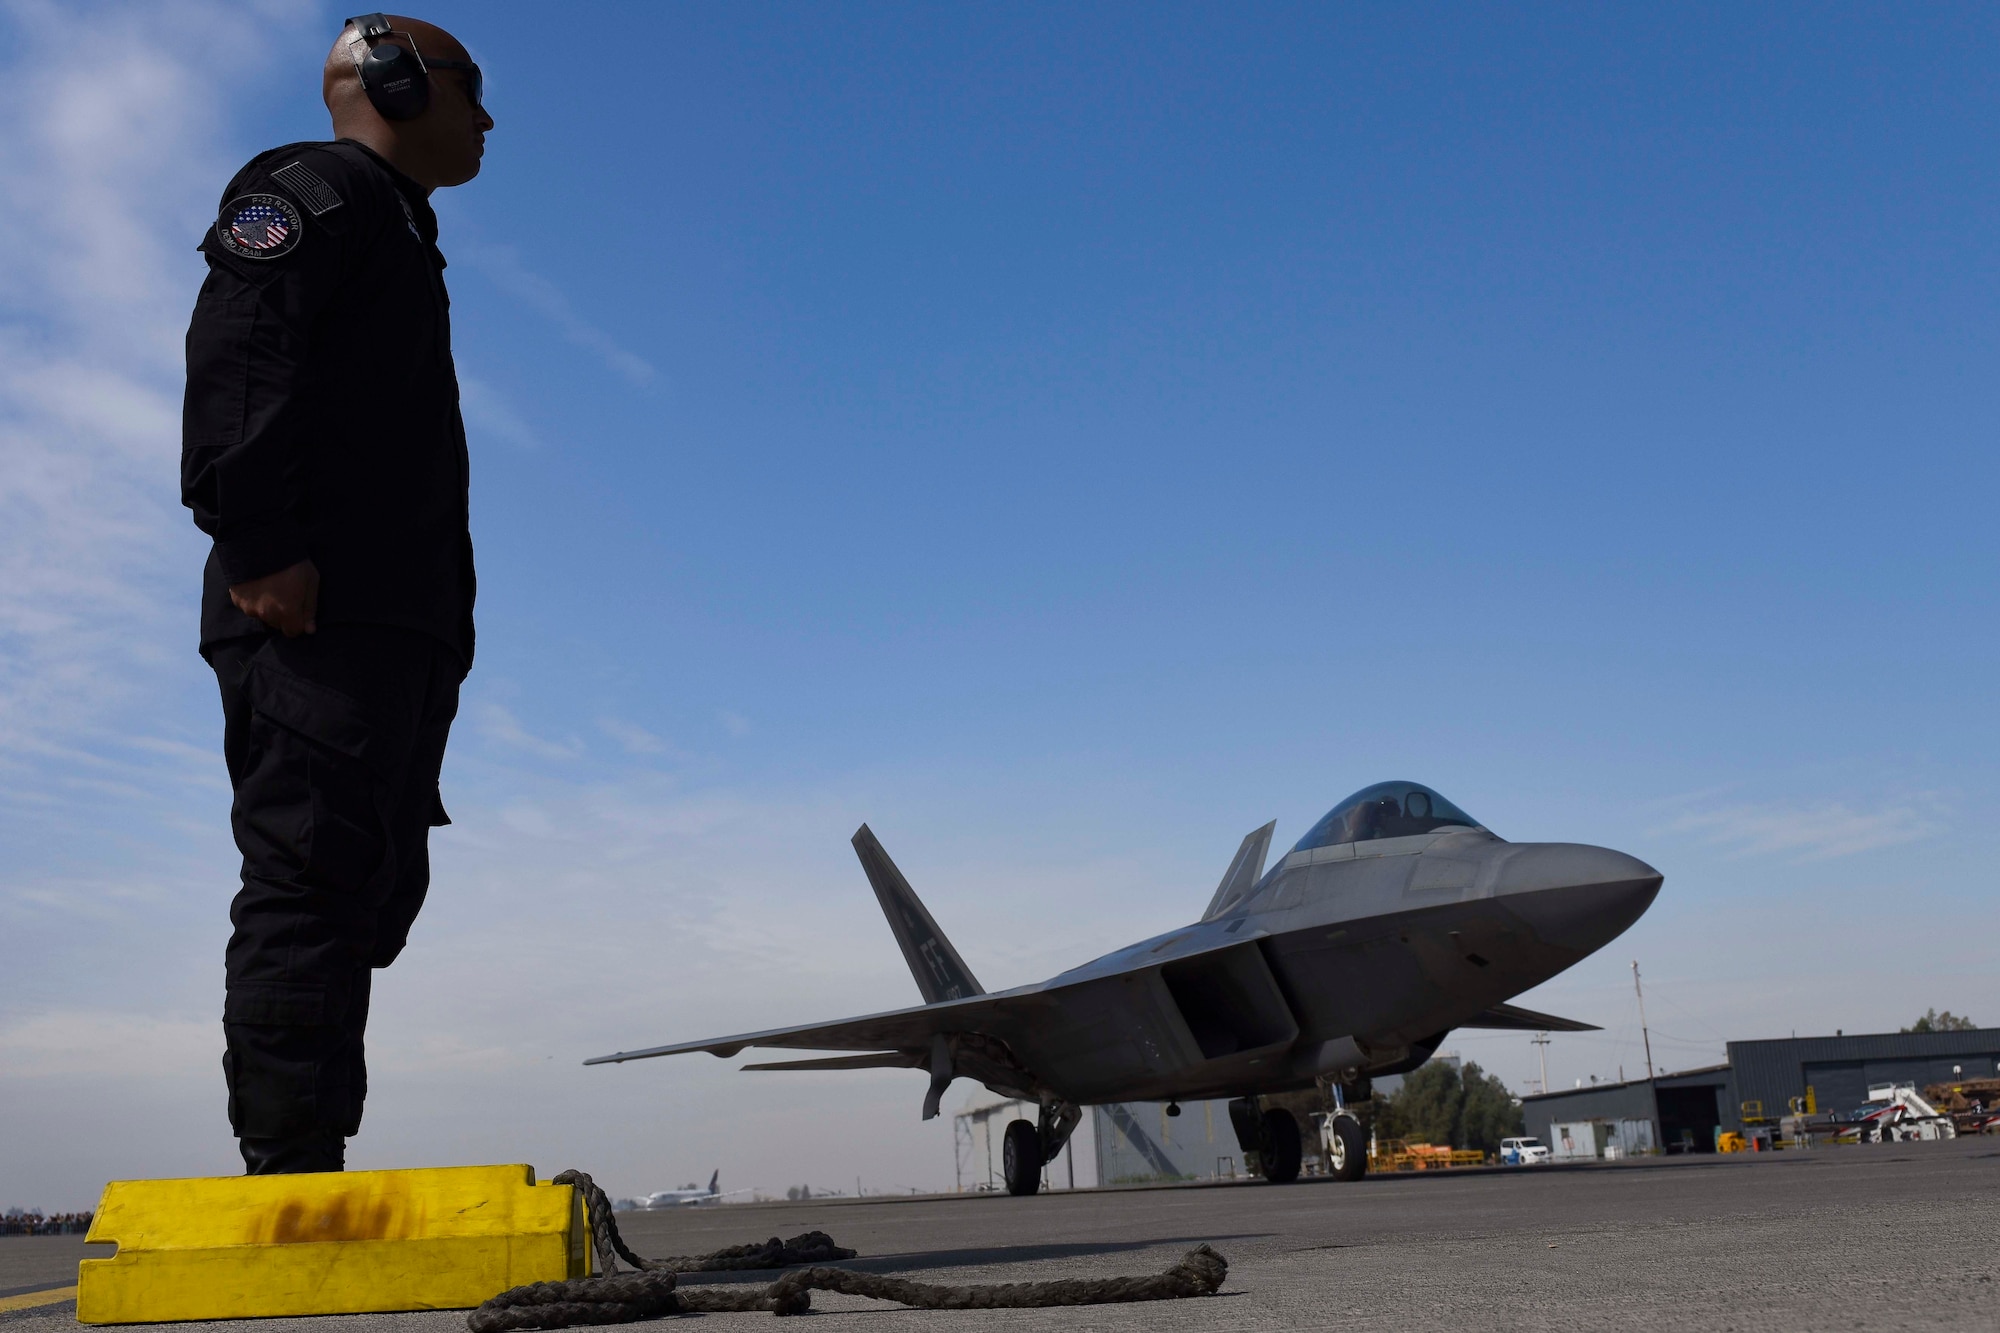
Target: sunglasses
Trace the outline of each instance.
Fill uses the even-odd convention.
[[[424,59],[423,64],[430,70],[444,69],[461,71],[465,75],[467,96],[474,109],[483,109],[483,73],[475,62],[445,59]]]

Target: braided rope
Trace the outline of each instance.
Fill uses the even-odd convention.
[[[646,1261],[623,1243],[606,1197],[585,1172],[565,1171],[553,1183],[574,1184],[584,1192],[600,1274],[589,1278],[529,1284],[496,1295],[468,1315],[470,1333],[496,1333],[641,1321],[675,1313],[768,1311],[779,1316],[808,1312],[812,1289],[892,1301],[922,1309],[1024,1308],[1145,1301],[1214,1295],[1227,1276],[1227,1259],[1202,1243],[1169,1268],[1154,1275],[951,1286],[823,1266],[815,1261],[855,1257],[822,1232],[729,1247],[710,1254]],[[761,1288],[678,1288],[676,1273],[786,1267],[810,1263]],[[622,1274],[616,1265],[619,1256],[639,1271]]]
[[[1157,1274],[1102,1278],[1084,1278],[990,1284],[946,1285],[916,1282],[891,1276],[818,1266],[790,1273],[771,1283],[764,1294],[767,1304],[748,1308],[768,1308],[777,1314],[801,1313],[809,1307],[808,1289],[826,1290],[890,1301],[921,1309],[1003,1309],[1137,1302],[1213,1295],[1227,1276],[1227,1260],[1204,1243],[1195,1247],[1169,1268]],[[680,1293],[690,1309],[697,1309],[694,1290]]]
[[[471,1333],[507,1333],[512,1330],[541,1329],[634,1322],[681,1312],[684,1308],[675,1291],[676,1276],[671,1272],[614,1273],[559,1282],[542,1282],[516,1287],[491,1298],[467,1316]]]

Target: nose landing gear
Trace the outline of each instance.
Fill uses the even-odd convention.
[[[1332,1175],[1336,1180],[1349,1181],[1360,1179],[1366,1172],[1368,1159],[1366,1138],[1359,1123],[1352,1116],[1343,1114],[1329,1119],[1323,1127],[1324,1140]]]

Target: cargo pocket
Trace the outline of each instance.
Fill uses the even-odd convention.
[[[357,1114],[340,1084],[346,1076],[343,1055],[348,1040],[336,1024],[269,1021],[273,1013],[297,1014],[302,1011],[282,1004],[278,1010],[264,1009],[253,997],[237,1001],[232,991],[232,1005],[226,1007],[224,1029],[227,1045],[223,1060],[231,1128],[238,1137],[284,1137],[331,1130]],[[244,1013],[263,1015],[260,1020],[229,1017],[229,1007]]]
[[[342,754],[317,748],[308,757],[312,823],[305,866],[306,877],[315,883],[354,894],[358,905],[374,906],[393,877],[389,790],[366,766]]]
[[[245,807],[245,821],[274,840],[291,839],[296,872],[308,883],[336,891],[348,912],[364,913],[375,905],[393,877],[391,829],[392,792],[387,779],[370,761],[380,746],[359,702],[338,691],[295,675],[274,663],[267,650],[252,661],[246,680],[254,735],[274,752],[274,761],[267,764],[273,798],[264,810]]]
[[[292,731],[253,711],[247,724],[248,743],[235,797],[234,822],[240,851],[244,854],[246,875],[285,882],[304,872],[311,840],[312,806],[305,742]]]
[[[249,662],[245,686],[254,713],[362,764],[369,764],[377,747],[371,744],[372,729],[361,703],[338,690],[294,674],[278,664],[273,655],[273,644],[268,644]]]
[[[225,994],[224,1024],[249,1024],[267,1026],[307,1026],[322,1025],[332,1021],[327,984],[321,983],[266,982],[232,985]]]

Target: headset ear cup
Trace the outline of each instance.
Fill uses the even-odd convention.
[[[374,46],[360,62],[361,81],[372,105],[386,119],[399,121],[413,119],[423,113],[429,102],[429,79],[418,60],[397,43],[383,41]]]

